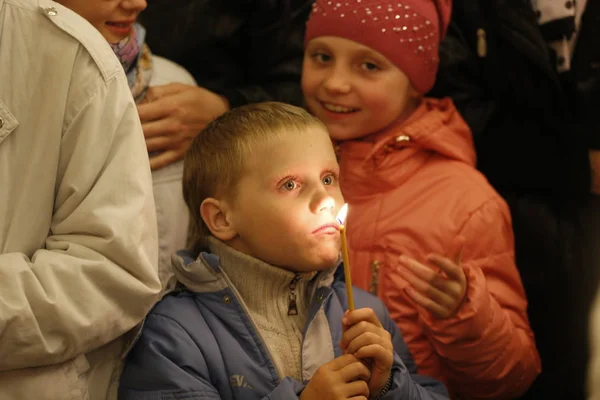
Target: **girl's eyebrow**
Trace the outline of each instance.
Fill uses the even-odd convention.
[[[325,42],[321,41],[318,39],[313,39],[308,45],[306,49],[309,50],[314,50],[314,48],[322,48],[328,50],[330,47]]]
[[[354,55],[357,58],[368,58],[373,59],[373,60],[383,64],[385,63],[389,63],[385,57],[377,53],[370,49],[366,48],[362,48],[362,49],[357,50]]]

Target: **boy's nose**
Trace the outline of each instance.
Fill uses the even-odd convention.
[[[323,192],[318,194],[315,199],[314,203],[313,210],[318,213],[323,211],[332,210],[335,208],[335,201],[332,196],[330,196],[327,192]]]

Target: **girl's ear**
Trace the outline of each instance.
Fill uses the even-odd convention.
[[[213,236],[224,242],[232,239],[238,234],[231,222],[229,216],[229,209],[226,202],[212,198],[206,198],[200,206],[200,215]]]

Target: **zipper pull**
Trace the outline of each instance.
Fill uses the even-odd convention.
[[[477,37],[477,53],[480,58],[485,58],[487,55],[487,44],[486,33],[484,29],[480,28],[479,28],[476,33]]]
[[[301,279],[300,275],[296,275],[292,280],[289,285],[290,293],[289,292],[288,316],[298,315],[297,302],[296,303],[297,295],[295,290],[297,281]]]
[[[380,263],[378,260],[374,260],[371,264],[372,269],[371,272],[371,283],[369,288],[369,292],[377,296],[378,292],[378,281],[379,277]]]

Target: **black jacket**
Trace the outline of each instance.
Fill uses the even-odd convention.
[[[558,76],[553,56],[540,32],[530,0],[454,0],[453,18],[448,33],[440,48],[440,68],[433,96],[452,96],[461,113],[473,131],[478,157],[478,166],[508,202],[512,213],[517,263],[529,301],[529,315],[542,361],[542,373],[528,394],[528,399],[584,399],[584,384],[587,355],[587,311],[596,286],[600,255],[595,248],[600,234],[600,202],[590,194],[590,167],[587,153],[589,148],[600,147],[600,12],[597,0],[588,0],[570,73]]]
[[[267,100],[276,100],[298,105],[302,104],[300,81],[302,64],[304,27],[310,11],[311,1],[303,0],[149,0],[147,9],[140,15],[140,21],[148,30],[147,42],[154,53],[179,63],[193,75],[199,85],[226,97],[232,107]]]
[[[600,95],[600,11],[594,17],[586,11],[573,62],[572,73],[562,77],[555,70],[553,56],[542,36],[529,0],[455,0],[453,18],[448,35],[440,49],[441,65],[433,95],[451,95],[461,113],[473,129],[478,154],[479,167],[496,187],[539,192],[544,195],[568,196],[580,195],[589,193],[590,174],[587,147],[600,147],[600,119],[597,114]],[[483,57],[477,55],[479,29],[484,31],[487,54]]]

